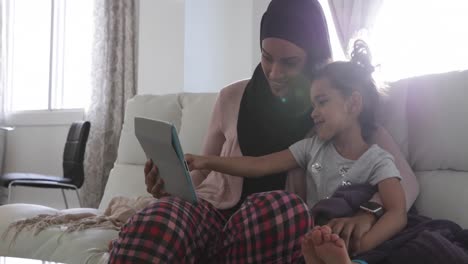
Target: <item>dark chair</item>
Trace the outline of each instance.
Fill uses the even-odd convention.
[[[81,202],[78,190],[83,184],[84,180],[84,168],[83,163],[85,150],[90,128],[90,122],[86,121],[73,122],[69,130],[64,149],[63,158],[63,177],[36,174],[32,173],[12,173],[4,174],[0,179],[0,184],[9,189],[8,196],[8,203],[10,203],[12,186],[23,186],[43,188],[60,188],[62,193],[66,208],[69,208],[64,189],[71,189],[75,190],[81,208]]]

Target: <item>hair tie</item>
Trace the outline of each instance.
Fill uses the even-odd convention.
[[[353,47],[353,51],[351,53],[351,62],[355,64],[365,71],[365,73],[370,75],[374,72],[375,68],[372,64],[371,62],[372,58],[369,47],[368,47],[367,43],[362,40],[356,40],[354,43]]]

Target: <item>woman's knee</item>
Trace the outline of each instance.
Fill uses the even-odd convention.
[[[313,223],[307,206],[303,200],[297,195],[281,190],[276,191],[266,192],[254,194],[248,197],[241,209],[247,211],[245,213],[257,218],[256,221],[273,223],[273,226],[278,225],[283,225],[287,223],[291,224],[290,229],[294,229],[293,232],[303,233],[307,232]]]
[[[209,242],[206,236],[215,229],[221,230],[223,223],[218,221],[215,213],[209,204],[205,202],[200,202],[196,205],[174,197],[166,197],[148,206],[133,216],[122,228],[118,239],[113,242],[113,246],[111,254],[115,258],[123,258],[128,255],[137,256],[148,256],[148,258],[157,259],[163,262],[182,262],[187,256],[197,258],[200,250]]]
[[[184,233],[193,231],[198,223],[203,220],[203,216],[209,209],[207,205],[203,203],[193,204],[177,197],[165,197],[160,199],[156,202],[149,205],[145,208],[134,215],[128,222],[131,226],[137,226],[141,230],[147,228],[148,234],[155,233],[157,234],[162,233],[173,232],[177,229],[180,235]],[[154,229],[159,227],[163,230],[160,231]]]
[[[270,192],[258,193],[249,196],[238,211],[231,217],[225,229],[225,239],[223,243],[225,250],[219,254],[221,259],[238,259],[239,257],[256,256],[260,254],[258,249],[261,249],[261,255],[262,262],[268,262],[271,260],[280,260],[279,262],[290,263],[297,259],[300,254],[300,238],[310,229],[312,222],[306,204],[297,195],[289,193],[285,191],[272,191]],[[242,256],[238,255],[243,252]]]
[[[177,228],[182,234],[186,233],[185,231],[191,230],[191,221],[185,212],[190,212],[195,211],[195,208],[184,201],[177,198],[172,198],[168,197],[159,200],[149,205],[145,208],[133,215],[121,229],[119,236],[121,237],[130,237],[134,239],[146,239],[154,241],[156,243],[161,240],[167,239],[169,235],[175,233]]]
[[[282,190],[273,191],[253,194],[247,198],[247,202],[255,206],[265,207],[270,207],[274,210],[281,209],[294,209],[297,214],[305,213],[305,215],[308,215],[308,208],[306,204],[298,195]]]

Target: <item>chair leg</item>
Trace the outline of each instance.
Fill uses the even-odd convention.
[[[8,186],[8,195],[7,204],[10,204],[11,200],[11,195],[13,184],[15,182],[11,182]]]
[[[38,181],[18,180],[14,181],[11,181],[8,186],[8,193],[7,204],[11,203],[12,195],[12,190],[15,185],[29,184],[33,184],[32,183],[36,184],[39,182]],[[66,188],[70,188],[75,190],[78,200],[80,208],[82,207],[81,200],[79,194],[78,189],[76,186],[69,184],[65,184],[59,183],[58,185]],[[65,205],[66,209],[69,209],[69,206],[68,201],[63,188],[60,188],[61,190]],[[56,187],[57,183],[56,185],[55,183],[53,187]]]
[[[80,209],[82,206],[81,201],[78,189],[75,188],[75,190],[78,200]]]
[[[69,208],[67,200],[64,190],[65,189],[61,189],[62,195],[63,196],[66,208],[66,209],[70,209]]]

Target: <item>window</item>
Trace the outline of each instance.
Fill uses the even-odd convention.
[[[369,44],[373,57],[373,63],[379,66],[376,72],[377,79],[384,81],[391,81],[420,75],[468,69],[468,0],[420,0],[416,1],[400,0],[384,1],[376,18],[376,22],[371,32],[362,31],[365,41]],[[337,36],[328,2],[327,0],[319,0],[323,7],[329,28],[334,60],[341,60],[345,58]]]
[[[82,108],[86,107],[90,96],[93,25],[93,1],[73,0],[0,0],[2,5],[2,22],[3,30],[2,43],[3,83],[5,90],[5,108],[10,112],[29,110],[48,110]]]
[[[394,80],[418,75],[468,69],[468,0],[431,0],[419,1],[394,0],[385,1],[377,18],[375,26],[371,36],[371,46],[374,56],[374,61],[381,64],[381,72],[383,80]]]

